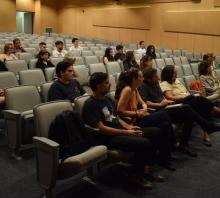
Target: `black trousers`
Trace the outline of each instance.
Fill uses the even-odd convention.
[[[145,165],[154,165],[155,151],[148,137],[127,136],[114,136],[106,135],[99,133],[96,134],[93,135],[96,139],[98,144],[101,144],[106,146],[110,149],[117,149],[128,152],[134,152],[134,158],[133,163],[135,167],[138,172],[143,172],[143,169]],[[160,132],[159,128],[149,127],[147,128],[142,128],[143,133],[146,134],[151,137],[157,136]]]
[[[139,119],[137,119],[136,124],[141,127],[157,127],[160,129],[160,133],[153,137],[149,137],[149,135],[146,131],[145,137],[147,137],[150,139],[153,146],[153,147],[159,151],[159,159],[161,163],[165,163],[169,162],[171,155],[172,144],[175,142],[175,138],[171,121],[168,114],[166,112],[162,111],[158,111],[158,112],[151,113],[151,114],[143,118]]]

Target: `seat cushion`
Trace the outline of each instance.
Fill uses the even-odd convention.
[[[66,159],[60,164],[59,177],[60,178],[65,178],[70,177],[91,166],[94,165],[103,160],[107,157],[107,148],[108,147],[100,145],[102,146],[98,146],[92,147],[88,150],[78,155],[73,156]]]

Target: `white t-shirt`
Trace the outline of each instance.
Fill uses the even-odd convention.
[[[73,47],[70,47],[69,51],[71,52],[72,51],[80,51],[80,53],[83,49],[83,48],[79,46],[76,48],[75,46],[71,46]]]
[[[144,48],[139,48],[137,51],[138,54],[146,54],[146,49]]]
[[[52,51],[52,57],[64,57],[65,55],[66,53],[67,55],[67,51],[65,50],[63,50],[60,52],[56,49]]]

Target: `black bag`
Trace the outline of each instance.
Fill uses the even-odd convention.
[[[56,116],[55,120],[51,123],[49,131],[49,139],[50,139],[60,144],[60,159],[64,160],[64,159],[74,155],[76,155],[83,152],[95,144],[95,143],[91,135],[88,133],[86,128],[80,117],[79,113],[72,111],[68,110]]]
[[[5,62],[2,62],[0,59],[0,71],[8,71],[8,70],[5,65]]]

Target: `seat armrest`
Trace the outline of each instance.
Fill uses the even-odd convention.
[[[219,94],[213,94],[211,95],[206,97],[208,100],[213,101],[220,99],[219,98]]]
[[[3,110],[3,114],[5,119],[18,119],[20,117],[21,113],[17,111],[13,110]]]
[[[55,186],[58,172],[59,162],[59,144],[47,138],[43,137],[35,137],[37,136],[33,137],[34,145],[36,150],[36,154],[37,174],[37,178],[39,182],[44,188],[48,188],[49,189]]]

